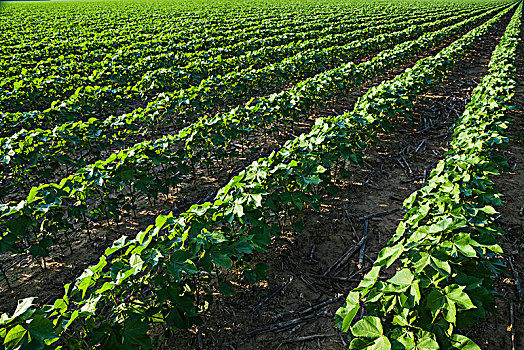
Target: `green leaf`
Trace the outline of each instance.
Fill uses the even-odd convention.
[[[133,169],[127,166],[122,165],[115,171],[115,175],[124,181],[128,181],[132,179],[133,179],[133,175],[134,171]]]
[[[497,212],[493,207],[488,205],[489,206],[484,206],[484,207],[479,209],[479,211],[482,211],[486,213],[486,214],[493,215],[497,213]]]
[[[392,237],[391,242],[395,242],[396,241],[403,236],[406,230],[406,225],[405,221],[401,221],[398,225],[394,236]]]
[[[216,265],[224,267],[228,269],[232,266],[232,262],[230,258],[226,255],[221,253],[215,252],[214,252],[210,255],[212,255],[212,259],[213,261]]]
[[[123,333],[124,343],[132,348],[137,348],[139,345],[143,349],[150,349],[152,348],[150,336],[147,333],[151,328],[146,321],[142,320],[140,316],[132,314],[126,318],[124,324],[124,328]]]
[[[444,319],[450,323],[454,325],[456,324],[456,319],[457,313],[456,304],[453,302],[449,302],[448,298],[447,300],[447,304],[443,311],[444,311]]]
[[[388,338],[382,335],[378,338],[374,339],[367,339],[357,338],[352,341],[349,348],[351,350],[391,350],[391,344]]]
[[[461,350],[481,350],[481,348],[477,345],[470,339],[462,335],[457,334],[453,334],[451,337],[451,341],[454,348],[454,349]]]
[[[364,316],[362,320],[358,321],[351,329],[352,334],[356,337],[373,338],[377,338],[383,336],[383,330],[380,319],[378,317],[370,316]]]
[[[440,349],[440,348],[436,340],[433,339],[431,333],[427,332],[423,332],[419,337],[417,341],[417,348],[415,349],[422,350],[431,350]]]
[[[299,220],[297,221],[295,221],[292,225],[293,230],[294,230],[299,233],[303,231],[304,227],[304,225],[303,221]]]
[[[408,269],[404,268],[396,273],[393,277],[388,280],[391,283],[402,287],[405,288],[409,287],[412,283],[414,279],[414,276],[412,272]]]
[[[476,257],[477,253],[473,247],[471,243],[472,242],[469,236],[469,235],[463,237],[455,242],[455,244],[457,248],[464,256],[469,257]]]
[[[428,233],[432,234],[441,232],[446,230],[451,226],[453,222],[453,218],[446,217],[438,222],[429,226],[428,231]]]
[[[4,341],[4,345],[5,345],[9,348],[17,348],[27,342],[27,338],[28,332],[25,328],[20,325],[17,325],[14,327],[8,332]],[[25,337],[25,342],[24,340]]]
[[[18,304],[16,309],[14,313],[11,318],[12,319],[13,319],[25,313],[33,304],[35,297],[31,297],[29,298],[25,298],[21,300],[18,301]]]
[[[314,175],[310,177],[304,177],[303,179],[304,183],[309,184],[318,185],[321,181],[320,177],[318,175]]]
[[[262,195],[260,194],[251,194],[250,196],[253,200],[255,203],[256,207],[261,207],[262,205]]]
[[[91,345],[97,345],[96,348],[104,349],[117,349],[122,348],[122,340],[120,332],[119,326],[111,326],[104,324],[99,327],[94,328],[91,333],[91,337],[88,339]],[[91,347],[95,349],[95,346]]]
[[[220,281],[219,285],[219,289],[224,295],[228,296],[232,296],[236,294],[237,293],[232,283],[228,281],[224,280],[225,281]]]
[[[359,309],[360,305],[360,293],[356,292],[350,292],[347,297],[343,306],[338,309],[335,316],[336,322],[335,326],[341,329],[342,332],[344,333],[348,331],[351,324]]]
[[[395,335],[396,338],[392,338],[393,342],[393,349],[398,350],[415,350],[415,338],[413,333],[411,332],[406,332],[404,331],[403,333],[399,335]]]
[[[32,223],[33,222],[29,216],[23,215],[15,219],[7,221],[6,225],[9,230],[14,234],[20,236],[25,236],[29,235],[28,228]]]
[[[419,282],[418,280],[415,280],[411,285],[409,294],[413,297],[413,301],[414,305],[418,305],[421,299],[421,296]]]
[[[431,312],[433,316],[434,320],[446,303],[446,299],[445,295],[440,292],[440,290],[433,288],[431,292],[427,295],[427,305]]]
[[[258,233],[254,235],[252,239],[253,244],[258,247],[264,247],[270,244],[271,242],[271,234],[267,233]]]
[[[76,310],[72,313],[71,317],[63,327],[64,330],[66,330],[76,319],[79,315],[79,311],[77,310]]]
[[[58,336],[54,331],[53,326],[53,322],[50,320],[39,314],[34,317],[29,323],[29,331],[32,338],[45,339],[52,339]]]
[[[45,257],[49,256],[49,252],[43,246],[39,244],[35,244],[31,246],[29,250],[32,256],[35,257]]]
[[[439,259],[434,256],[431,256],[431,258],[432,266],[436,268],[437,270],[442,271],[448,274],[448,275],[451,274],[451,267],[448,261],[442,260]]]
[[[361,292],[364,297],[373,286],[377,281],[378,277],[381,267],[379,266],[374,266],[364,277],[357,288],[355,290]]]
[[[235,203],[233,212],[239,217],[242,217],[244,214],[244,210],[243,205],[239,203]]]
[[[450,300],[457,304],[464,309],[471,309],[476,307],[472,302],[468,295],[464,292],[465,286],[452,285],[445,288],[446,297]]]
[[[155,220],[155,226],[157,227],[161,227],[164,225],[168,218],[172,217],[172,211],[170,214],[166,215],[158,215],[156,219]]]
[[[376,266],[384,266],[389,267],[397,259],[398,259],[404,250],[404,246],[400,243],[397,244],[391,247],[386,247],[382,249],[375,263]]]
[[[233,243],[233,246],[236,252],[236,254],[250,254],[253,252],[253,248],[252,245],[247,242],[243,241],[241,241]]]
[[[413,259],[413,266],[415,269],[415,273],[420,273],[430,262],[430,256],[428,253],[424,252],[419,252]]]
[[[84,273],[78,278],[79,280],[78,287],[77,287],[82,293],[82,298],[84,298],[87,290],[91,284],[94,273],[89,269],[88,269],[84,271]]]
[[[267,278],[270,269],[269,265],[268,265],[264,263],[257,263],[255,267],[255,269],[243,271],[245,276],[248,280],[256,281],[261,280]]]

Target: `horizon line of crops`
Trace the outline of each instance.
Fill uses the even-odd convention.
[[[136,40],[130,40],[129,35],[119,22],[109,31],[114,34],[114,29],[118,28],[120,34],[105,40],[94,40],[88,37],[83,37],[79,39],[93,46],[73,46],[73,48],[79,49],[83,52],[72,52],[78,54],[84,52],[88,54],[99,54],[95,49],[98,44],[100,49],[109,50],[133,49],[136,45],[140,49],[148,49],[147,43],[151,40],[146,36],[153,34],[160,40],[156,45],[163,43],[162,39],[186,41],[194,34],[202,32],[202,39],[211,39],[228,35],[236,31],[255,31],[265,26],[269,26],[274,22],[289,22],[287,17],[295,18],[301,14],[307,18],[324,16],[329,19],[333,16],[337,17],[344,14],[353,13],[358,15],[366,12],[361,9],[330,9],[326,12],[325,8],[316,12],[304,10],[299,13],[295,11],[274,13],[269,14],[264,11],[260,10],[250,18],[236,16],[231,20],[208,12],[205,20],[196,20],[193,13],[184,13],[186,20],[176,13],[166,16],[167,23],[159,22],[166,25],[158,25],[159,20],[158,15],[143,19],[150,22],[134,22],[128,24],[134,24],[129,29],[133,34],[137,33]],[[43,39],[50,39],[52,42],[42,42],[26,44],[25,50],[40,49],[38,54],[42,55],[47,53],[61,55],[66,53],[51,45],[66,45],[77,44],[78,39],[78,32],[73,37],[60,43],[53,40],[54,36],[47,36]],[[97,36],[107,35],[109,33],[101,32]],[[220,33],[216,35],[209,35],[209,30],[213,33]],[[177,19],[173,25],[173,16]],[[89,34],[94,31],[89,27]],[[181,28],[188,32],[180,32]],[[46,56],[38,56],[40,60]],[[150,25],[154,27],[152,33]],[[121,46],[122,43],[130,46]],[[202,46],[204,42],[197,44]],[[46,49],[52,51],[46,53]],[[0,59],[5,58],[0,55]],[[114,41],[121,38],[122,40]],[[15,37],[17,41],[20,39]]]
[[[224,67],[212,74],[221,74],[230,67],[226,59],[235,57],[240,54],[245,55],[251,52],[290,44],[322,37],[326,35],[343,34],[363,26],[370,26],[381,20],[381,16],[366,15],[362,17],[350,13],[337,20],[321,17],[315,22],[309,21],[305,24],[300,20],[301,25],[297,26],[284,22],[283,28],[269,30],[274,32],[272,36],[268,36],[267,30],[254,30],[252,41],[245,33],[232,33],[221,41],[215,39],[212,45],[205,45],[205,42],[197,37],[181,46],[163,45],[159,46],[161,52],[150,54],[150,48],[130,52],[121,48],[117,55],[108,55],[102,60],[90,62],[73,55],[74,66],[80,67],[84,70],[67,70],[62,59],[59,58],[59,75],[50,76],[47,69],[39,64],[39,70],[44,76],[33,75],[29,70],[25,70],[9,78],[3,78],[0,84],[3,93],[0,98],[7,110],[12,113],[37,112],[44,108],[53,110],[54,106],[65,104],[74,109],[75,98],[71,95],[77,95],[88,88],[118,90],[112,95],[116,98],[125,101],[119,94],[124,95],[126,100],[138,94],[143,95],[146,91],[141,91],[139,83],[147,72],[161,69],[172,68],[188,69],[183,65],[199,63],[199,65],[214,63],[216,57],[220,57]],[[387,19],[391,23],[405,20],[406,14],[398,14],[399,18],[393,17]],[[424,15],[420,10],[408,16]],[[199,80],[205,72],[200,67]],[[50,61],[47,65],[54,66],[58,63]],[[257,64],[256,59],[251,60]]]
[[[181,66],[180,62],[178,62],[178,60],[183,58],[182,65],[183,67],[183,64],[190,64],[194,66],[195,66],[196,63],[196,67],[192,68],[196,72],[192,73],[197,76],[194,79],[197,83],[202,79],[206,77],[206,71],[208,72],[207,75],[218,74],[223,74],[225,70],[236,67],[235,66],[235,60],[239,58],[234,55],[229,59],[228,60],[226,56],[222,55],[221,56],[218,52],[211,54],[206,54],[207,57],[212,59],[207,61],[205,60],[194,63],[194,61],[192,64],[192,58],[194,57],[191,57],[192,53],[187,53],[190,55],[186,58],[182,57],[179,56],[178,52],[175,54],[171,53],[171,56],[167,56],[168,59],[171,60],[167,66],[163,68],[168,68],[174,63],[178,65],[176,66]],[[9,119],[13,117],[17,114],[22,114],[21,116],[22,118],[24,113],[38,113],[41,111],[33,111],[31,112],[9,113],[2,119]],[[207,66],[205,70],[202,69],[204,68],[197,68],[203,64],[209,64],[213,63],[215,67],[211,71]],[[64,106],[55,106],[55,108],[59,108],[64,109],[69,105],[74,104],[74,100],[73,100],[68,103],[64,101],[67,104]],[[382,20],[378,19],[365,24],[364,26],[370,27],[371,26],[376,22],[382,22],[380,21]],[[264,49],[268,50],[267,49],[264,45],[260,50],[259,46],[252,48],[256,49],[262,53],[264,53]],[[55,109],[51,108],[43,112],[42,110],[42,112],[47,114],[51,113]],[[244,50],[236,50],[238,51],[238,55],[244,55]],[[181,77],[178,79],[182,79],[184,75],[189,75],[190,78],[191,74],[185,73],[181,74],[180,72]],[[136,61],[136,57],[130,56],[131,59],[129,63],[132,63],[134,59]],[[345,38],[348,34],[347,32],[345,36],[344,37],[343,32],[340,37],[341,39]],[[244,64],[243,68],[249,68],[249,64],[248,66],[247,63],[242,63]],[[254,63],[251,61],[257,61],[253,59],[249,59],[250,64]],[[278,41],[282,41],[283,39],[277,36]],[[288,41],[285,37],[283,43],[284,44]],[[267,59],[266,59],[262,59],[262,62],[266,63]],[[107,66],[110,68],[115,64],[111,64]],[[189,82],[185,82],[186,86],[192,81],[190,80]],[[112,85],[110,90],[114,90],[113,86]],[[245,44],[241,43],[243,45],[250,45],[249,43]],[[225,68],[220,65],[226,65],[226,68]],[[184,70],[188,70],[188,68],[186,67],[185,66]],[[102,89],[104,88],[99,86],[98,89]],[[231,59],[233,63],[228,63]],[[133,88],[129,87],[127,88],[130,90]],[[78,95],[80,93],[78,92],[74,94]],[[120,59],[123,55],[119,55]],[[149,59],[146,55],[145,59]],[[141,79],[135,79],[139,81],[143,79]],[[52,113],[49,117],[53,117]],[[257,58],[257,55],[252,56]],[[64,103],[58,103],[58,105],[62,104]],[[89,112],[88,115],[93,113]],[[406,19],[402,20],[406,22]],[[312,43],[315,40],[311,40]],[[251,49],[247,50],[251,52]],[[74,108],[70,107],[68,108],[72,109]],[[67,116],[66,112],[64,115]],[[126,69],[125,67],[121,69]],[[113,94],[116,95],[116,92]],[[265,38],[262,40],[266,40]],[[220,56],[219,58],[216,56]],[[191,69],[190,68],[189,71],[191,71]],[[179,87],[183,87],[182,85]],[[191,68],[191,66],[188,67]],[[157,69],[152,69],[155,70]],[[103,74],[105,73],[100,73]],[[60,111],[59,109],[58,112]]]
[[[152,45],[141,45],[137,50],[132,50],[127,47],[119,47],[118,44],[112,43],[119,51],[119,55],[114,55],[105,53],[103,62],[100,62],[100,57],[95,56],[95,62],[88,62],[87,68],[92,67],[92,63],[99,64],[104,62],[109,66],[113,66],[116,64],[125,63],[124,59],[128,57],[127,63],[132,63],[132,60],[136,55],[141,56],[148,55],[149,50],[157,51],[154,50],[162,50],[157,54],[173,54],[173,51],[180,51],[180,48],[185,47],[186,49],[181,51],[193,51],[196,53],[200,51],[212,50],[214,47],[220,49],[220,46],[225,43],[230,45],[232,40],[237,38],[231,36],[235,34],[235,30],[229,34],[222,33],[221,37],[223,37],[222,41],[214,42],[216,41],[215,37],[211,36],[207,39],[212,43],[206,43],[206,41],[198,40],[192,40],[193,43],[186,43],[185,46],[179,47],[175,50],[173,50],[175,47],[168,45],[163,41],[159,41],[154,47],[149,47]],[[359,10],[351,10],[348,14],[345,10],[335,16],[341,16],[341,17],[353,15]],[[5,68],[5,72],[15,75],[19,75],[21,71],[12,71]],[[172,41],[172,35],[160,33],[167,40]],[[363,15],[358,15],[353,19],[358,22],[360,22],[364,19],[359,19]],[[13,68],[22,69],[24,66],[18,65]],[[386,16],[386,14],[382,14],[376,17]],[[326,19],[330,20],[330,17],[323,17]],[[132,45],[137,45],[134,40]],[[271,23],[265,25],[271,27]],[[208,54],[210,57],[216,54]],[[105,59],[111,60],[106,63]],[[370,15],[368,14],[363,16],[365,17]],[[38,61],[41,62],[41,57]],[[304,25],[307,26],[309,22]],[[74,59],[76,56],[72,55]],[[248,30],[251,31],[252,27]],[[86,61],[84,56],[84,61]]]
[[[208,45],[213,45],[212,38],[225,36],[236,31],[242,31],[247,28],[255,30],[260,29],[260,26],[267,26],[276,21],[286,21],[286,17],[297,15],[293,12],[280,13],[276,16],[272,14],[257,14],[253,15],[254,20],[248,18],[236,17],[232,21],[222,16],[217,17],[212,14],[207,14],[207,19],[203,21],[196,20],[193,13],[185,13],[186,20],[175,13],[169,16],[164,20],[172,21],[173,16],[177,19],[174,25],[171,21],[164,25],[158,25],[159,18],[155,16],[144,19],[151,22],[135,22],[128,30],[135,34],[134,40],[129,39],[129,35],[120,23],[115,25],[119,30],[120,35],[102,40],[93,40],[87,37],[81,37],[82,40],[93,46],[78,46],[78,32],[74,37],[59,43],[53,40],[54,36],[45,37],[52,42],[42,42],[27,44],[24,48],[28,51],[39,49],[38,56],[32,56],[36,60],[32,63],[24,54],[30,52],[21,52],[19,56],[13,57],[15,62],[22,59],[29,64],[35,63],[46,58],[45,54],[52,54],[51,58],[55,58],[68,53],[58,49],[75,49],[81,52],[73,51],[69,53],[76,54],[87,53],[86,59],[93,55],[89,62],[94,62],[101,53],[105,56],[108,50],[123,50],[130,51],[134,49],[148,49],[148,45],[151,41],[150,35],[155,35],[155,46],[161,46],[167,40],[171,42],[181,42],[190,40],[192,34],[201,34],[203,41],[197,44],[199,48]],[[315,16],[330,15],[325,12],[316,12],[306,14]],[[5,58],[0,55],[0,59],[12,58],[13,52],[8,52]],[[209,31],[221,33],[216,36],[209,36]],[[57,47],[50,45],[54,43],[62,46]],[[341,14],[354,10],[343,10]],[[155,28],[151,33],[151,25]],[[111,28],[110,34],[113,32],[115,28]],[[98,35],[108,35],[103,32]],[[18,68],[28,68],[25,65]],[[104,50],[99,52],[95,48]],[[89,28],[89,34],[93,29]],[[187,30],[185,33],[180,30]],[[205,42],[210,39],[210,43]],[[123,46],[120,44],[129,44]],[[62,45],[70,45],[65,47]]]
[[[300,34],[287,35],[277,34],[272,37],[263,37],[255,43],[251,41],[243,41],[237,44],[196,52],[192,49],[186,50],[174,49],[165,54],[154,56],[144,54],[141,49],[139,58],[134,53],[118,54],[116,62],[113,56],[108,57],[108,62],[100,62],[105,69],[97,71],[96,76],[90,76],[82,85],[69,87],[60,76],[60,85],[56,86],[55,81],[47,78],[37,79],[53,87],[52,92],[44,86],[40,89],[50,96],[50,106],[43,110],[32,110],[28,108],[18,111],[8,111],[0,117],[5,126],[5,133],[18,126],[6,124],[13,119],[34,119],[38,122],[55,120],[59,122],[66,121],[86,120],[90,117],[101,117],[122,107],[125,102],[132,102],[149,97],[153,93],[171,91],[175,88],[182,89],[201,84],[203,80],[243,69],[255,69],[297,53],[304,49],[317,48],[317,40],[325,46],[344,43],[346,37],[350,37],[355,29],[361,30],[367,27],[376,27],[376,23],[382,23],[383,19],[356,19],[351,16],[345,25],[339,22],[331,24],[322,19],[324,28],[316,31],[306,30]],[[1,99],[7,104],[8,100],[28,102],[39,100],[43,98],[31,87],[35,80],[33,76],[18,75],[13,78],[20,85],[15,93],[7,91]],[[166,72],[172,72],[175,78],[170,85],[165,85],[165,77],[161,86],[154,89],[154,79],[161,79]],[[61,87],[70,92],[64,101],[54,91]],[[391,23],[407,21],[406,16],[391,17]],[[93,67],[90,63],[85,67]],[[423,17],[422,13],[417,17]]]

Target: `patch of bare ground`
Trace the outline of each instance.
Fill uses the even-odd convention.
[[[410,123],[404,123],[393,132],[379,135],[377,147],[366,154],[363,168],[355,168],[351,180],[340,180],[338,195],[324,195],[320,211],[308,210],[304,216],[304,229],[300,234],[288,229],[273,241],[268,253],[258,256],[256,260],[271,265],[270,274],[266,280],[255,282],[243,281],[237,285],[238,293],[232,297],[224,297],[217,293],[216,302],[204,315],[204,324],[187,331],[177,331],[171,339],[158,344],[159,348],[196,349],[345,349],[348,345],[346,339],[333,327],[335,310],[341,305],[346,294],[359,283],[391,236],[402,217],[401,207],[404,199],[423,184],[430,172],[446,151],[450,138],[452,125],[464,110],[472,91],[486,71],[490,56],[509,20],[510,16],[452,71],[445,80],[418,100]],[[335,107],[338,112],[350,109],[356,96],[360,96],[370,86],[367,86]],[[340,268],[335,264],[349,252],[353,252]],[[392,271],[384,271],[381,277],[386,278],[392,276]],[[358,244],[367,233],[366,244]],[[317,115],[329,114],[330,110],[322,110]]]

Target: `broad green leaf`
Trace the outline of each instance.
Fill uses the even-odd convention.
[[[215,252],[214,252],[210,255],[212,255],[212,259],[213,261],[216,265],[224,267],[228,269],[232,266],[232,262],[230,258],[226,255],[221,253]]]
[[[415,273],[419,273],[429,264],[431,259],[429,254],[425,252],[419,252],[419,254],[414,258],[413,262],[413,266],[415,269]]]
[[[16,309],[14,313],[11,317],[11,319],[13,319],[25,313],[33,304],[34,299],[37,299],[34,297],[29,297],[31,298],[26,298],[18,301],[18,304]]]
[[[446,305],[446,299],[445,295],[440,292],[437,288],[433,288],[429,294],[427,296],[427,306],[431,312],[433,316],[433,319],[435,319],[437,315],[441,312],[442,308]]]
[[[421,299],[421,295],[419,282],[418,280],[414,280],[410,288],[410,294],[413,298],[413,301],[414,305],[418,305]]]
[[[235,203],[234,208],[234,212],[238,217],[242,217],[244,214],[244,209],[243,205],[239,203]]]
[[[457,248],[464,256],[469,257],[476,257],[477,253],[471,243],[472,242],[468,235],[463,237],[459,240],[456,241],[455,244]]]
[[[58,336],[54,331],[53,326],[53,322],[46,318],[41,315],[36,315],[28,324],[28,329],[30,333],[30,337],[34,340],[52,339]]]
[[[435,350],[440,349],[440,348],[436,340],[432,339],[429,334],[426,334],[418,339],[417,342],[417,348],[415,349],[422,350]]]
[[[388,280],[390,283],[403,287],[407,287],[411,285],[413,281],[414,277],[413,273],[408,269],[404,268],[396,273],[393,277]]]
[[[443,311],[444,316],[445,320],[454,325],[456,324],[456,319],[457,313],[456,304],[452,301],[450,302],[448,298],[446,306]]]
[[[232,283],[228,281],[220,281],[219,284],[219,289],[224,295],[229,296],[235,295],[237,293]]]
[[[392,341],[393,343],[391,347],[395,350],[416,350],[415,345],[416,347],[415,342],[414,334],[411,332],[406,332],[402,334],[393,339],[392,337]]]
[[[160,227],[161,227],[164,225],[168,218],[172,217],[172,212],[167,215],[158,215],[155,220],[155,226]]]
[[[78,278],[79,282],[77,287],[82,293],[82,298],[84,298],[87,290],[91,284],[94,273],[89,269],[88,269],[84,271],[84,273]]]
[[[350,344],[349,350],[391,350],[391,344],[388,338],[383,335],[375,339],[363,338],[354,338]]]
[[[464,309],[471,309],[476,307],[472,302],[468,295],[464,292],[465,286],[452,285],[445,288],[446,297],[450,300],[454,302]]]
[[[17,325],[11,329],[7,334],[5,339],[4,340],[4,345],[5,345],[9,348],[18,348],[26,342],[27,342],[27,338],[28,332],[24,327],[20,325]],[[25,337],[25,342],[24,340]]]
[[[485,212],[486,214],[493,215],[497,213],[497,211],[491,206],[483,206],[485,207],[478,209],[481,211]]]
[[[447,273],[448,275],[451,274],[451,267],[448,261],[442,260],[434,256],[431,256],[431,260],[433,267],[434,267],[438,270],[440,270]]]
[[[245,277],[249,280],[256,281],[267,278],[270,269],[269,265],[262,263],[257,263],[254,269],[248,269],[244,271],[244,273]]]
[[[404,246],[400,243],[397,244],[391,247],[386,247],[380,251],[379,255],[375,263],[376,266],[383,266],[390,267],[393,262],[395,262],[402,253],[404,250]]]
[[[356,292],[350,292],[347,297],[343,306],[338,309],[336,313],[336,326],[340,328],[343,333],[347,332],[355,316],[359,309],[360,305],[360,293]]]
[[[364,316],[361,320],[356,323],[351,329],[352,334],[356,337],[371,338],[377,338],[383,336],[383,330],[380,319],[378,317],[370,316]]]
[[[147,333],[151,328],[147,322],[141,319],[141,317],[137,315],[130,315],[125,319],[123,331],[124,344],[132,348],[140,347],[143,349],[150,349],[152,348],[150,336]]]
[[[448,217],[436,223],[429,226],[428,233],[434,234],[437,233],[447,230],[452,224],[453,223],[453,219]]]
[[[451,337],[451,341],[454,348],[454,349],[461,350],[481,350],[481,348],[477,345],[470,339],[462,335],[457,334],[453,334]]]
[[[361,292],[362,296],[365,296],[369,290],[377,282],[378,276],[380,272],[381,267],[379,266],[374,266],[364,277],[357,288],[355,290]]]

